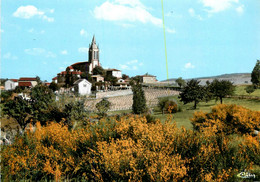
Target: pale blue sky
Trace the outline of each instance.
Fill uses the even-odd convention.
[[[76,62],[87,61],[88,56],[86,52],[94,34],[101,50],[100,57],[101,64],[105,68],[116,68],[131,76],[149,73],[157,76],[158,80],[166,79],[166,69],[162,20],[161,0],[100,0],[96,1],[90,0],[27,0],[21,1],[13,0],[1,0],[1,78],[12,78],[27,77],[39,75],[42,80],[49,81],[68,66]],[[164,0],[164,6],[166,33],[169,73],[170,78],[182,77],[187,78],[218,75],[228,73],[238,73],[251,72],[256,62],[260,57],[260,0],[255,0]]]

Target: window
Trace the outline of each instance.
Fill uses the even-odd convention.
[[[83,84],[83,87],[87,87],[87,84]]]

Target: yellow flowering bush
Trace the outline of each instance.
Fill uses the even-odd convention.
[[[248,136],[238,139],[229,137],[221,133],[216,135],[218,128],[214,125],[209,125],[201,132],[177,128],[176,124],[172,122],[171,117],[163,123],[158,120],[152,123],[148,123],[145,116],[130,115],[103,118],[95,123],[87,122],[86,126],[73,130],[69,130],[67,125],[59,123],[51,122],[45,126],[41,126],[38,122],[34,133],[29,131],[22,136],[18,136],[13,144],[8,146],[4,146],[1,153],[2,157],[1,161],[3,178],[7,181],[14,180],[29,180],[33,181],[48,180],[62,181],[66,180],[83,181],[226,181],[234,179],[234,177],[240,170],[250,168],[254,163],[251,156],[248,154],[249,148],[253,155],[259,154],[259,144],[255,139]]]
[[[231,134],[236,133],[241,134],[252,133],[256,129],[260,130],[260,111],[253,111],[237,105],[229,105],[221,104],[213,107],[211,112],[209,113],[202,112],[200,111],[195,113],[191,121],[195,130],[202,131],[206,128],[208,127],[212,127],[214,126],[218,133],[219,132],[223,132],[226,134]]]

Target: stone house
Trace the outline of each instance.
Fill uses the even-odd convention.
[[[74,83],[74,92],[79,94],[80,95],[87,95],[91,94],[91,90],[92,84],[88,81],[85,79],[80,79],[75,82]]]
[[[6,81],[5,84],[5,90],[14,90],[18,85],[18,79],[10,79]]]

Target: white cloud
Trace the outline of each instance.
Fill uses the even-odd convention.
[[[189,62],[190,63],[186,63],[184,67],[184,68],[188,69],[192,69],[196,67],[193,65]]]
[[[166,32],[174,34],[175,32],[176,34],[176,30],[175,29],[167,28],[166,27]]]
[[[43,56],[48,58],[52,58],[56,57],[56,55],[50,51],[48,51],[42,48],[32,48],[30,49],[25,49],[24,52],[29,55],[38,56]]]
[[[207,11],[211,13],[215,13],[223,11],[229,9],[234,4],[240,3],[239,2],[239,0],[200,0],[200,1],[203,5],[203,6],[207,8]]]
[[[5,59],[12,60],[16,60],[17,58],[17,57],[13,55],[9,52],[3,55],[4,60]]]
[[[32,28],[28,30],[29,33],[42,34],[46,33],[45,32],[44,30],[38,31],[33,28]]]
[[[47,17],[45,14],[42,18],[44,19],[42,20],[45,20],[49,22],[54,22],[54,18],[50,17]]]
[[[80,30],[80,35],[84,37],[87,37],[88,35],[87,31],[83,29]]]
[[[149,23],[159,27],[162,27],[162,20],[159,18],[155,17],[148,12],[146,7],[138,0],[115,0],[111,2],[109,1],[104,2],[101,6],[95,8],[93,13],[95,18],[110,21],[132,22]]]
[[[68,53],[68,51],[66,50],[62,50],[60,53],[63,55],[67,55]]]
[[[20,6],[13,14],[13,16],[18,18],[29,19],[34,17],[38,17],[49,22],[53,22],[54,20],[54,18],[48,17],[49,16],[45,15],[45,12],[40,10],[34,6],[30,5],[26,5],[28,6]],[[49,11],[52,12],[52,11],[53,10]],[[54,10],[53,11],[54,13]]]
[[[78,48],[78,50],[79,53],[84,53],[88,54],[89,48],[85,47],[82,47]]]
[[[60,70],[65,70],[65,67],[59,67]]]
[[[196,18],[200,20],[204,20],[203,19],[199,14],[198,16],[193,8],[189,8],[188,13],[189,11],[190,16]]]
[[[240,6],[236,8],[237,13],[242,14],[243,14],[244,10],[244,5],[240,5]]]
[[[120,69],[125,70],[137,70],[138,68],[139,67],[145,65],[143,63],[138,61],[139,60],[133,60],[129,61],[125,64],[120,64],[119,63]]]

